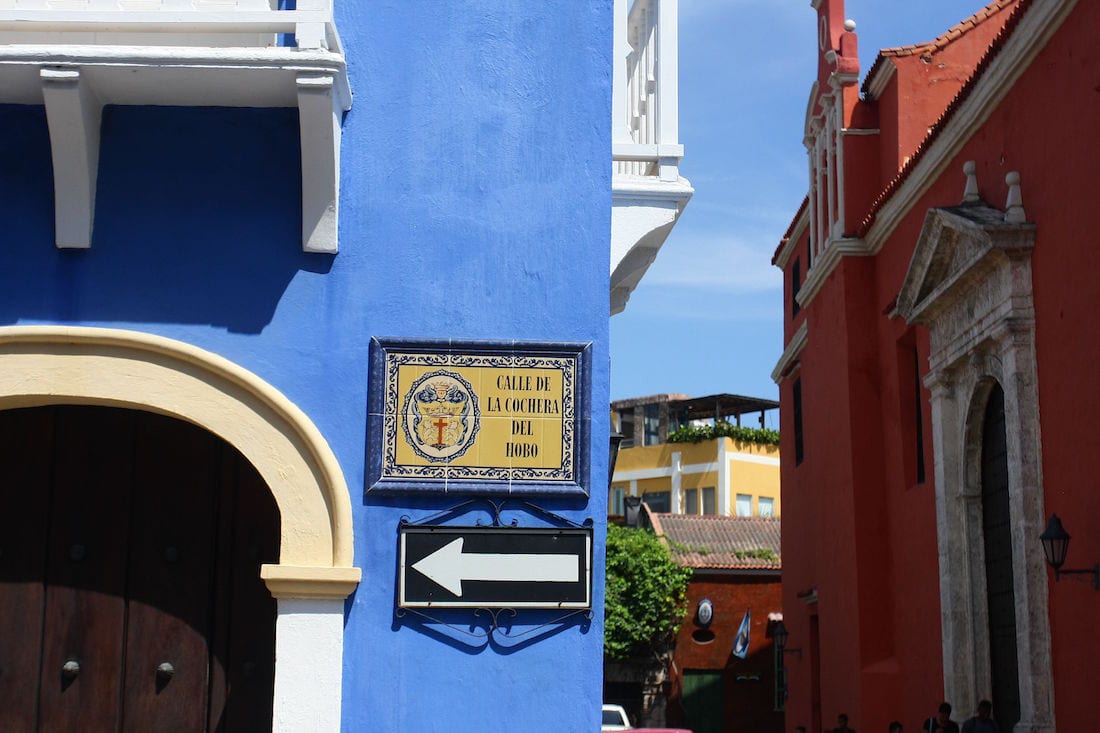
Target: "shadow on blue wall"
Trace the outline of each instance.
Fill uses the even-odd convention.
[[[52,161],[44,107],[1,105],[0,112],[0,215],[6,230],[0,256],[0,324],[27,321],[166,323],[209,325],[240,333],[259,333],[269,322],[291,279],[301,271],[327,273],[333,257],[301,252],[301,183],[297,109],[106,107],[103,112],[93,247],[89,250],[58,250],[54,244]]]
[[[552,636],[571,630],[588,633],[591,623],[591,611],[560,612],[528,609],[485,609],[459,610],[441,609],[423,613],[405,609],[395,609],[392,631],[405,629],[423,634],[469,655],[479,654],[489,648],[502,656],[518,652]]]

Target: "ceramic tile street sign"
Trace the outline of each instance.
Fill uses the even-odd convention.
[[[401,527],[399,535],[399,575],[398,606],[410,608],[516,608],[586,609],[591,607],[592,530],[588,528],[574,529],[541,528],[428,526]]]
[[[371,470],[367,490],[505,493],[571,493],[582,491],[587,463],[587,344],[414,342],[374,340],[372,356],[370,430],[368,434]]]

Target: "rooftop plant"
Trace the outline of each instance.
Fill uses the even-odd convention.
[[[669,433],[668,442],[673,443],[698,443],[722,437],[729,437],[735,440],[766,445],[779,445],[779,431],[768,428],[758,428],[738,426],[726,421],[718,421],[714,424],[698,426],[688,425],[683,426]]]

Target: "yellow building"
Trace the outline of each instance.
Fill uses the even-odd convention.
[[[653,511],[689,514],[714,514],[726,516],[780,516],[780,457],[778,445],[749,439],[767,437],[754,430],[742,430],[742,416],[759,413],[759,425],[763,427],[766,413],[779,407],[775,401],[724,394],[692,399],[675,393],[612,402],[612,424],[623,436],[610,489],[609,515],[625,515],[630,497],[642,498]],[[677,442],[678,437],[704,437],[698,442]]]

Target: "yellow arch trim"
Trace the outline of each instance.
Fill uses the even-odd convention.
[[[353,590],[361,574],[353,565],[353,532],[350,497],[340,466],[328,443],[307,415],[275,388],[246,369],[218,355],[180,341],[141,332],[107,328],[48,326],[0,326],[0,409],[58,404],[97,404],[147,410],[186,420],[219,436],[239,450],[259,472],[275,498],[282,517],[280,564],[264,567],[262,573],[274,595],[284,597],[344,597]]]

